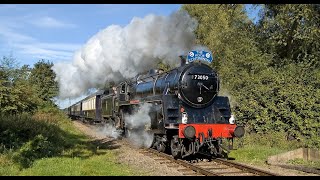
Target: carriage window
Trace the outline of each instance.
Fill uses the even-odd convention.
[[[125,93],[126,84],[123,84],[121,87],[121,93]]]

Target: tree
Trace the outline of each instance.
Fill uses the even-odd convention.
[[[312,4],[293,4],[281,5],[274,4],[270,5],[266,5],[263,10],[262,17],[256,28],[258,46],[263,52],[273,56],[272,61],[270,64],[274,68],[272,76],[274,76],[270,84],[273,92],[272,96],[274,107],[269,109],[269,116],[273,117],[273,122],[279,122],[277,127],[283,129],[297,139],[305,139],[308,146],[320,147],[320,104],[320,54],[319,50],[320,44],[320,5]]]
[[[14,81],[18,76],[19,63],[18,62],[11,54],[9,57],[3,56],[3,57],[0,61],[0,66],[2,70],[3,75],[1,76],[6,76],[6,80],[10,83],[14,82]]]
[[[19,68],[18,64],[16,59],[11,56],[9,57],[5,57],[1,60],[0,69],[0,113],[5,114],[16,114],[24,112],[32,112],[36,109],[39,102],[38,96],[37,98],[34,87],[30,84],[28,80],[28,76],[30,72],[30,68],[26,65],[21,68]]]
[[[34,68],[32,68],[30,76],[30,82],[34,85],[38,95],[44,102],[48,102],[52,103],[52,98],[56,96],[58,93],[58,85],[56,81],[55,80],[56,75],[52,69],[51,68],[53,65],[53,63],[48,61],[46,63],[43,59],[34,64]]]
[[[274,55],[273,66],[278,67],[282,67],[285,65],[292,63],[300,64],[306,67],[314,69],[320,67],[320,63],[319,59],[320,55],[319,48],[320,50],[320,11],[319,13],[320,5],[318,4],[279,4],[281,5],[273,4],[265,5],[264,12],[257,28],[259,35],[260,48],[266,52]]]

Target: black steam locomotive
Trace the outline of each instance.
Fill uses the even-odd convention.
[[[125,114],[133,114],[136,107],[144,103],[151,103],[152,106],[149,115],[151,118],[151,124],[146,131],[153,134],[154,138],[152,147],[162,152],[166,151],[170,151],[175,158],[183,158],[195,154],[204,154],[216,157],[225,157],[233,145],[233,138],[244,136],[244,128],[233,123],[230,123],[231,113],[229,101],[228,97],[218,96],[219,88],[219,78],[216,72],[208,65],[212,60],[211,54],[204,51],[192,51],[186,56],[181,56],[181,66],[166,72],[152,69],[147,73],[137,75],[135,78],[124,81],[113,87],[105,91],[101,91],[82,100],[68,108],[68,114],[73,118],[90,119],[96,121],[102,121],[113,122],[117,128],[122,130],[127,133],[134,129],[125,123]],[[228,143],[223,143],[222,139],[226,139]]]

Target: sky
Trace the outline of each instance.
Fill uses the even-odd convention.
[[[167,5],[163,4],[158,5],[154,4],[147,5],[139,4],[129,4],[131,5],[119,4],[115,5],[109,4],[44,4],[0,4],[0,56],[7,56],[12,55],[22,64],[28,64],[32,65],[40,59],[46,59],[53,62],[71,60],[74,52],[87,42],[93,35],[110,25],[114,24],[124,26],[130,22],[133,17],[143,17],[151,13],[158,15],[167,15],[179,9],[181,5],[175,4],[171,4]]]
[[[41,59],[49,60],[54,63],[68,61],[72,61],[74,53],[82,47],[89,39],[100,31],[111,25],[119,25],[123,27],[130,23],[133,17],[144,17],[149,14],[168,16],[173,12],[179,10],[181,6],[180,4],[87,4],[0,4],[0,57],[5,56],[12,56],[22,65],[27,64],[31,66]],[[247,6],[248,16],[257,22],[257,9]],[[71,105],[72,101],[57,101],[60,107]]]

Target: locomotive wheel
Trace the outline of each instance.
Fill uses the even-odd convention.
[[[129,138],[131,134],[131,130],[127,128],[124,128],[124,134],[126,138]]]
[[[117,130],[123,129],[124,125],[123,127],[124,121],[124,114],[122,109],[120,109],[119,113],[120,114],[115,117],[115,123],[114,121],[115,127]]]
[[[132,130],[128,127],[125,126],[124,114],[123,109],[120,109],[119,112],[119,114],[116,119],[116,123],[115,121],[117,129],[121,129],[123,133],[122,134],[127,138],[129,138],[131,136],[132,132]]]
[[[181,158],[181,146],[177,138],[173,137],[173,139],[171,141],[171,147],[170,145],[171,149],[171,152],[172,156],[176,159]]]
[[[120,109],[120,116],[119,114],[120,118],[120,128],[123,129],[124,129],[125,125],[125,122],[123,109]]]
[[[120,121],[121,121],[119,116],[116,116],[113,123],[112,123],[117,130],[120,129]]]
[[[166,146],[161,142],[162,143],[158,143],[158,145],[156,147],[159,152],[165,152]]]
[[[224,151],[222,151],[221,155],[222,157],[220,158],[228,159],[228,153]]]

